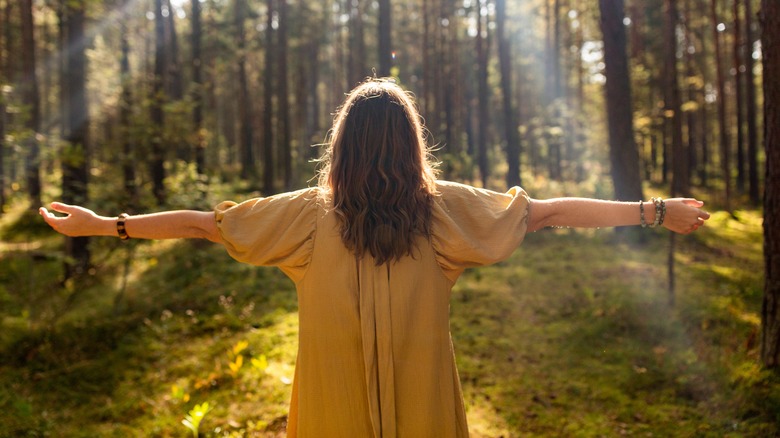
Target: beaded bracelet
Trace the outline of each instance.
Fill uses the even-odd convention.
[[[648,225],[646,222],[644,212],[643,200],[639,200],[640,219],[640,223],[642,227],[642,228],[646,228]]]
[[[127,240],[131,238],[126,231],[126,223],[125,225],[126,219],[130,216],[126,213],[122,213],[118,216],[116,225],[117,227],[117,231],[118,235],[121,240]]]
[[[659,225],[660,224],[661,212],[661,204],[662,200],[661,199],[656,197],[652,197],[651,199],[654,204],[655,208],[655,216],[654,221],[651,227],[655,227]]]
[[[664,221],[666,213],[666,208],[665,201],[662,199],[660,199],[661,208],[661,212],[659,221],[659,225],[662,225]]]

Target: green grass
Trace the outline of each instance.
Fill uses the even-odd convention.
[[[666,284],[667,232],[647,230],[645,242],[631,245],[615,238],[612,231],[547,230],[531,234],[511,259],[494,266],[468,271],[453,290],[451,326],[472,434],[477,437],[572,436],[774,436],[780,432],[780,381],[757,365],[757,338],[763,282],[760,212],[745,210],[731,216],[719,213],[695,235],[678,238],[676,305],[669,306]],[[93,239],[94,269],[84,280],[62,284],[62,239],[40,228],[17,207],[0,222],[0,436],[139,436],[184,437],[192,434],[180,421],[198,404],[206,402],[213,408],[200,423],[201,436],[278,436],[284,427],[297,347],[297,307],[294,287],[279,271],[234,263],[217,245],[188,241],[125,244],[113,239]]]

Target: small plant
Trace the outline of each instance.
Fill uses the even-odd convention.
[[[252,368],[262,372],[265,371],[268,367],[268,363],[267,359],[265,355],[260,355],[259,357],[255,357],[251,359],[251,362]]]
[[[197,438],[199,435],[199,426],[202,420],[205,416],[212,408],[207,401],[203,403],[195,405],[192,410],[190,410],[188,415],[182,420],[182,424],[187,427],[191,431],[194,438]]]
[[[228,364],[232,377],[236,378],[243,364],[244,359],[242,353],[249,345],[247,341],[238,341],[232,348],[228,353],[228,355],[231,359]]]
[[[236,378],[239,371],[243,364],[243,355],[237,355],[234,360],[228,363],[232,377]]]

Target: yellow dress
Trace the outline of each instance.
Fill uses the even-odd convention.
[[[338,219],[317,187],[236,204],[227,200],[216,207],[216,219],[229,254],[239,261],[257,265],[278,266],[295,282],[299,301],[299,347],[287,431],[289,437],[468,437],[468,431],[464,406],[449,329],[449,300],[453,284],[465,268],[493,263],[508,257],[525,237],[529,198],[518,186],[504,194],[444,181],[438,182],[432,217],[430,240],[420,237],[414,256],[377,267],[370,256],[358,259],[346,249],[340,238]]]

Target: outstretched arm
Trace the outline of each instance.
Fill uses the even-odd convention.
[[[609,201],[585,198],[555,198],[546,200],[531,200],[528,231],[534,231],[548,226],[592,228],[621,226],[640,225],[640,213],[639,202],[629,202]],[[710,217],[709,213],[702,210],[703,202],[688,198],[665,199],[666,209],[666,214],[663,224],[665,228],[678,233],[687,234],[698,229]],[[655,206],[653,202],[643,202],[646,222],[650,224],[655,220]]]
[[[126,232],[131,238],[150,239],[201,238],[220,243],[222,242],[213,212],[207,212],[188,210],[179,210],[150,214],[129,216],[125,221]],[[54,202],[50,205],[53,211],[67,214],[64,216],[56,216],[42,206],[39,211],[45,221],[55,230],[63,234],[74,237],[81,236],[118,236],[117,225],[117,218],[101,216],[86,208]]]

